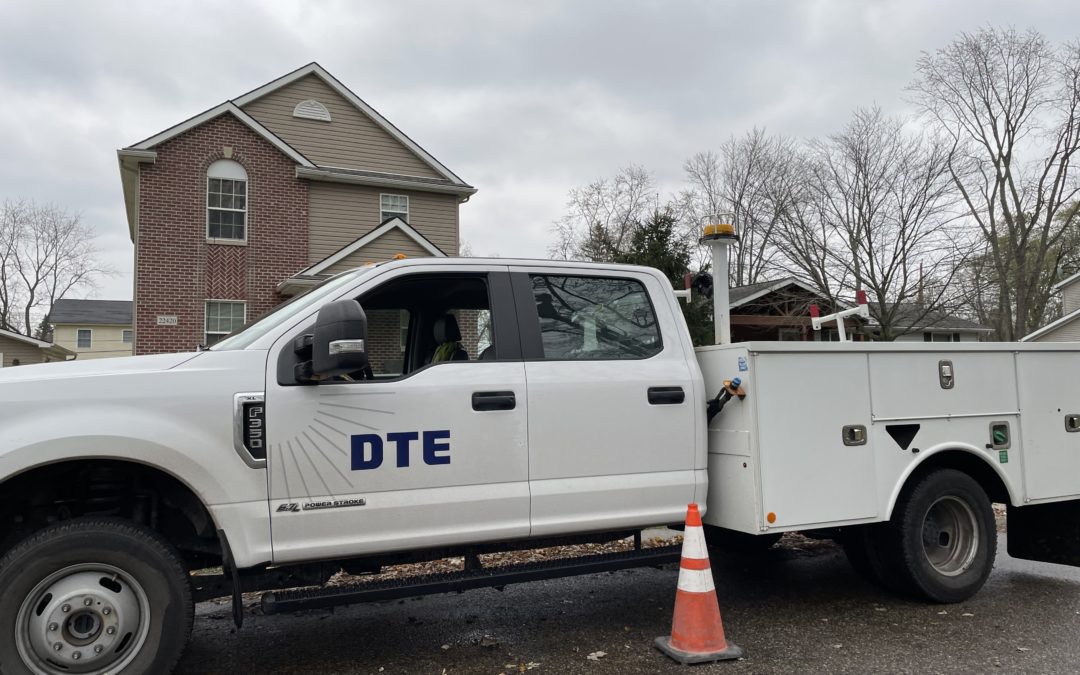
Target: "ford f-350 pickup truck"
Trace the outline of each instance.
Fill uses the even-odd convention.
[[[677,560],[678,550],[637,548],[630,553],[503,569],[485,568],[477,556],[487,552],[634,536],[647,526],[677,524],[690,502],[702,505],[711,541],[734,547],[768,546],[785,531],[807,531],[840,539],[860,572],[891,588],[939,602],[959,601],[977,591],[991,571],[997,543],[991,501],[1010,505],[1010,554],[1033,559],[1078,563],[1076,499],[1080,489],[1080,398],[1080,380],[1059,375],[1080,367],[1080,352],[1070,347],[1008,344],[741,343],[695,349],[668,280],[657,270],[631,266],[501,259],[408,259],[343,272],[203,351],[5,369],[0,372],[0,667],[3,673],[161,673],[173,668],[189,636],[195,600],[232,594],[238,624],[242,619],[241,592],[264,590],[263,609],[273,612],[454,590]],[[324,587],[340,570],[363,575],[390,564],[463,555],[466,569],[441,579]]]

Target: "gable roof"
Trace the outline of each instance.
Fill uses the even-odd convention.
[[[393,230],[399,230],[434,257],[447,257],[447,254],[399,217],[391,217],[372,230],[320,261],[299,272],[296,276],[312,276],[321,274],[327,269],[378,238]]]
[[[400,130],[318,64],[313,62],[231,100],[226,101],[150,137],[117,151],[130,236],[134,240],[138,216],[138,166],[143,163],[155,163],[157,155],[154,147],[221,115],[229,113],[297,163],[296,176],[300,178],[454,193],[463,201],[477,191]],[[350,170],[338,167],[318,165],[242,109],[246,105],[309,75],[318,78],[395,140],[404,146],[442,178],[435,180],[412,176]]]
[[[371,119],[380,127],[416,155],[442,177],[454,184],[461,186],[467,185],[464,181],[354,93],[316,62],[313,62],[257,88],[233,100],[236,105],[241,107],[309,75],[314,75],[324,82],[343,98]]]
[[[56,346],[52,343],[44,341],[18,333],[2,329],[0,329],[0,336],[8,338],[28,344],[43,349],[48,349],[59,346]],[[62,349],[67,350],[61,347],[58,348]]]
[[[232,101],[227,101],[194,116],[157,134],[124,149],[150,151],[156,146],[169,140],[189,130],[226,113],[231,114],[300,165],[308,167],[315,167],[313,163],[245,112]]]
[[[1080,318],[1080,307],[1045,326],[1021,338],[1019,342],[1028,342],[1036,339],[1048,333]]]
[[[120,300],[62,299],[55,302],[49,313],[48,322],[52,324],[120,325],[132,325],[132,301]]]
[[[825,296],[809,285],[792,276],[782,279],[755,283],[731,288],[729,292],[729,307],[733,308],[747,304],[768,294],[782,289],[788,286],[793,285],[811,294],[827,300]],[[836,304],[843,306],[844,302]]]
[[[1080,271],[1075,273],[1057,283],[1053,286],[1053,290],[1060,290],[1065,287],[1071,285],[1080,279]]]

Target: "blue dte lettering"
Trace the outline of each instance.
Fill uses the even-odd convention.
[[[450,436],[450,430],[423,431],[423,455],[425,463],[429,465],[449,464],[451,461],[449,454],[450,450],[450,446],[448,442],[440,443],[440,440],[449,440]]]
[[[409,466],[409,445],[411,441],[419,440],[419,432],[394,432],[386,434],[387,441],[395,443],[397,451],[397,466],[400,468]]]
[[[386,442],[395,444],[396,466],[400,468],[408,468],[410,464],[411,443],[422,439],[422,454],[424,463],[428,465],[443,465],[451,463],[449,438],[450,430],[433,430],[420,432],[393,432],[385,434]],[[363,434],[351,436],[351,470],[369,470],[379,468],[383,461],[383,438],[376,434]]]
[[[366,470],[378,468],[381,464],[383,459],[383,445],[382,440],[378,435],[372,434],[364,434],[351,436],[351,464],[352,470]],[[370,458],[367,450],[370,446]]]

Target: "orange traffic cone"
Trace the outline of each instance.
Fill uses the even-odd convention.
[[[738,658],[742,656],[742,649],[726,641],[710,565],[700,514],[696,504],[689,504],[681,556],[681,564],[675,603],[672,629],[670,637],[660,637],[655,640],[656,647],[673,659],[683,664],[711,662]]]

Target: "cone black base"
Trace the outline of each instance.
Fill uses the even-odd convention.
[[[671,646],[671,639],[667,636],[661,636],[654,641],[654,645],[662,652],[674,660],[684,665],[714,662],[737,659],[743,657],[743,649],[729,642],[726,649],[717,652],[697,653],[683,651]]]

